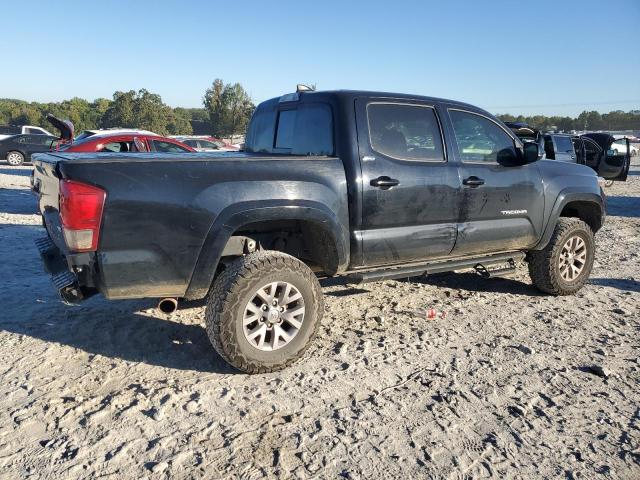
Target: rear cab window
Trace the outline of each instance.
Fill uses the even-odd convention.
[[[293,102],[280,105],[268,102],[254,113],[247,135],[245,150],[249,152],[273,154],[285,154],[311,156],[334,156],[333,119],[332,110],[329,104],[317,102],[299,103]]]

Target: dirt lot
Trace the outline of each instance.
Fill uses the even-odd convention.
[[[590,284],[574,297],[547,297],[532,288],[525,268],[513,279],[486,280],[467,272],[406,281],[388,281],[356,289],[325,281],[326,311],[320,335],[303,361],[278,374],[249,376],[232,371],[212,350],[203,328],[204,306],[191,304],[169,319],[154,310],[152,301],[108,302],[96,297],[78,307],[62,306],[42,269],[32,240],[43,234],[28,185],[29,168],[0,167],[0,478],[73,478],[199,478],[324,477],[365,478],[417,477],[478,478],[640,478],[640,169],[636,163],[627,182],[608,188],[609,218],[597,238],[598,252]],[[410,312],[429,306],[447,312],[446,318],[429,321]]]

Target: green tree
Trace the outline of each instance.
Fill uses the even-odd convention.
[[[242,134],[245,132],[247,124],[255,108],[249,95],[239,83],[225,85],[222,79],[215,79],[211,87],[205,93],[203,99],[203,103],[209,115],[209,119],[213,135],[224,137]]]
[[[163,103],[160,95],[149,92],[145,88],[136,92],[132,90],[127,92],[115,92],[113,101],[106,110],[102,118],[101,125],[106,128],[112,127],[135,128],[149,130],[162,135],[166,135],[176,128],[175,117],[172,108]]]

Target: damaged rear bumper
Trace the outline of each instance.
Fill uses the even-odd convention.
[[[53,283],[62,301],[67,304],[75,304],[79,303],[88,297],[96,293],[95,289],[83,284],[79,276],[76,272],[78,271],[82,272],[84,266],[77,264],[76,259],[66,257],[50,238],[51,237],[47,236],[34,240],[39,251],[46,272],[50,274]]]

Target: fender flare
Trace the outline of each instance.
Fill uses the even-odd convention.
[[[603,224],[606,215],[606,211],[604,202],[602,196],[595,193],[584,192],[580,187],[568,187],[560,191],[550,213],[544,229],[543,234],[540,240],[531,250],[540,250],[545,248],[550,240],[558,220],[563,209],[569,204],[573,202],[585,202],[592,203],[599,208]]]
[[[301,200],[297,201],[251,201],[234,204],[222,210],[211,226],[206,236],[194,268],[185,297],[190,300],[204,298],[208,292],[215,275],[224,248],[228,241],[236,231],[245,225],[255,222],[274,220],[294,220],[309,221],[319,224],[332,238],[336,247],[338,258],[338,271],[346,270],[349,257],[348,226],[342,225],[333,211],[326,206],[317,202]]]

